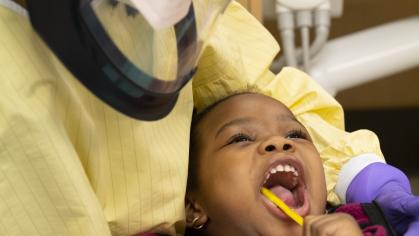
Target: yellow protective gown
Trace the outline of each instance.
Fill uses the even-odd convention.
[[[175,234],[175,223],[181,226],[184,218],[184,196],[187,176],[189,128],[193,103],[200,109],[232,91],[254,85],[288,105],[297,116],[309,129],[324,160],[330,201],[338,201],[333,191],[341,166],[352,157],[364,153],[374,153],[381,155],[377,139],[374,134],[367,131],[348,133],[343,132],[343,113],[339,104],[302,72],[288,67],[276,76],[267,69],[279,48],[270,34],[246,10],[236,3],[232,3],[215,26],[200,60],[198,74],[193,78],[194,93],[190,82],[182,91],[175,107],[166,118],[153,122],[144,122],[131,119],[113,110],[91,94],[62,65],[32,29],[28,18],[0,5],[0,235],[130,235],[140,232],[148,231]]]

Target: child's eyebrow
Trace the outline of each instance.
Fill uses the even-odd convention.
[[[245,118],[241,118],[235,119],[226,123],[219,129],[218,130],[215,136],[215,139],[222,131],[231,126],[244,124],[246,123],[250,123],[252,120],[252,118],[248,117],[243,117]]]
[[[299,121],[298,121],[294,115],[283,115],[283,117],[282,115],[280,119],[279,117],[279,120],[284,121],[284,120],[287,121],[291,121],[296,123],[302,127],[305,128],[305,126]]]
[[[304,125],[299,121],[298,121],[294,115],[286,115],[282,116],[283,118],[283,120],[290,120],[295,122],[304,127]]]

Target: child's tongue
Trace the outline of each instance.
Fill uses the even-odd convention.
[[[269,190],[271,191],[279,198],[284,202],[290,207],[295,208],[296,206],[296,202],[293,195],[291,191],[279,185],[273,187]]]

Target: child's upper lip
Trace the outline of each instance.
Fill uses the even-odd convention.
[[[294,167],[298,173],[298,184],[305,185],[304,177],[304,173],[303,166],[300,160],[299,160],[295,157],[291,155],[282,156],[278,155],[277,156],[271,157],[270,156],[269,164],[265,170],[264,171],[261,177],[258,192],[262,188],[268,175],[269,175],[271,169],[276,167],[281,164],[282,165],[289,165]]]

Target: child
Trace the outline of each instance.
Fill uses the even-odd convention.
[[[326,184],[321,159],[306,129],[294,116],[287,107],[275,99],[257,93],[242,93],[221,100],[211,106],[193,120],[191,132],[190,163],[186,200],[186,215],[187,235],[298,235],[363,235],[361,230],[354,218],[347,214],[340,213],[324,215],[326,203]],[[260,193],[262,186],[269,189],[304,218],[304,227],[299,226],[277,208]],[[381,227],[377,231],[384,232]]]

